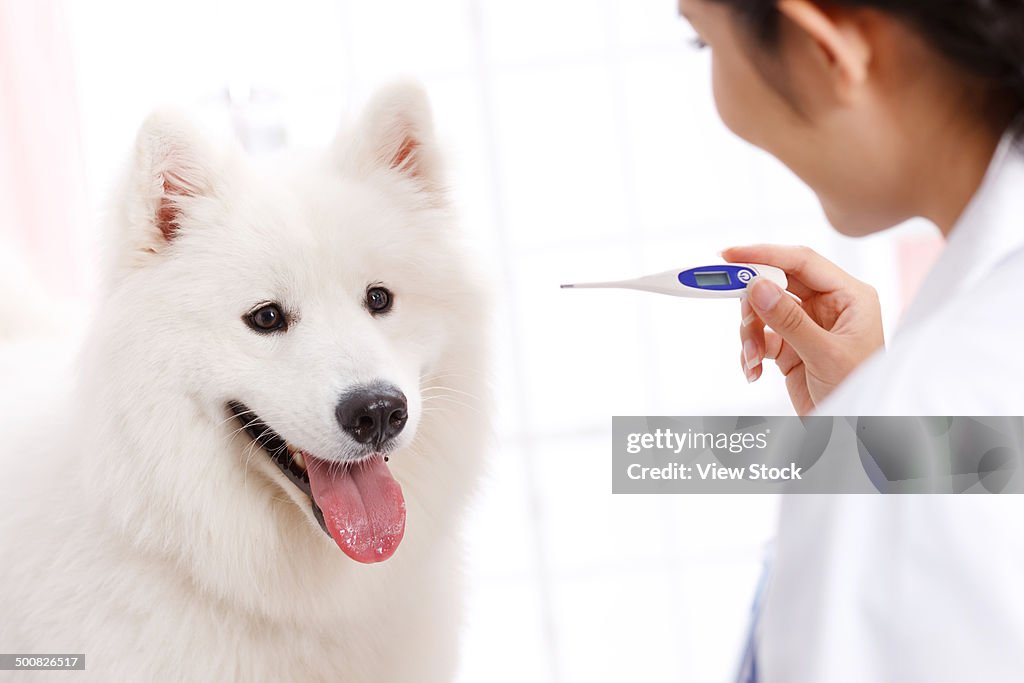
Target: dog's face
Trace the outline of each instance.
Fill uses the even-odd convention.
[[[391,474],[414,439],[423,415],[422,386],[438,373],[436,363],[452,342],[454,316],[469,284],[451,242],[455,238],[443,194],[428,108],[421,91],[400,85],[379,93],[350,134],[341,135],[324,157],[287,168],[252,169],[237,152],[214,153],[185,122],[171,115],[152,116],[140,133],[131,193],[122,222],[129,227],[112,286],[113,298],[133,313],[132,330],[144,330],[148,340],[131,339],[136,348],[148,345],[152,362],[165,364],[154,392],[183,390],[229,439],[228,465],[250,476],[265,476],[278,485],[354,560],[371,563],[389,558],[405,533],[405,504],[401,488]]]

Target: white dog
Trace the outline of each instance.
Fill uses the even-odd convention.
[[[38,393],[33,383],[0,378],[12,408],[0,414],[4,458],[0,492],[0,652],[86,654],[85,680],[430,682],[452,680],[459,620],[460,517],[475,482],[488,436],[486,302],[474,264],[460,244],[445,193],[428,104],[418,87],[398,84],[377,94],[356,126],[315,159],[259,171],[234,150],[216,151],[179,116],[159,113],[146,120],[112,221],[116,230],[103,295],[66,391],[45,399],[46,413],[25,415],[23,393]]]

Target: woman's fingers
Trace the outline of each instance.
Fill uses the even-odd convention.
[[[749,303],[745,297],[741,301],[741,328],[749,325],[756,321],[756,316],[751,308]]]
[[[752,369],[748,369],[746,366],[746,358],[745,353],[741,350],[740,357],[740,362],[741,368],[748,382],[751,383],[760,378],[763,372],[763,365],[758,365]]]
[[[807,382],[806,368],[803,364],[799,364],[793,370],[785,379],[785,383],[793,406],[799,416],[809,415],[814,410],[816,403],[810,392]]]
[[[763,244],[747,246],[735,247],[724,250],[721,255],[727,261],[732,262],[759,263],[778,267],[813,292],[830,292],[848,285],[853,279],[840,268],[808,247]],[[806,298],[807,292],[792,292],[802,298]]]
[[[799,280],[794,274],[787,274],[787,285],[786,289],[804,302],[820,293]]]
[[[829,348],[829,333],[815,322],[802,308],[799,303],[772,282],[761,278],[755,278],[748,287],[749,293],[747,298],[753,311],[761,322],[771,328],[785,340],[801,358],[806,360],[818,357]]]
[[[740,365],[747,379],[752,382],[759,378],[763,372],[763,363],[765,359],[773,360],[784,376],[788,375],[794,368],[802,362],[795,350],[776,332],[766,329],[763,321],[755,314],[747,300],[743,299],[741,303],[741,319],[740,332],[741,344]],[[755,363],[753,367],[748,366],[748,360]]]
[[[761,363],[764,357],[765,341],[765,334],[764,323],[754,313],[745,297],[741,302],[741,320],[740,329],[741,351],[741,366],[748,382],[752,382],[761,376]]]
[[[765,358],[774,360],[776,364],[783,376],[788,376],[802,361],[798,355],[792,347],[786,343],[782,337],[776,333],[771,331],[765,331]]]

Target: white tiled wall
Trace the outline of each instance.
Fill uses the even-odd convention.
[[[775,502],[771,497],[614,497],[610,494],[609,437],[611,414],[788,414],[783,384],[770,367],[763,381],[748,387],[739,368],[738,310],[734,302],[688,301],[623,292],[559,291],[561,281],[633,276],[713,257],[723,246],[760,240],[810,244],[873,284],[891,301],[892,237],[855,242],[832,235],[812,196],[775,161],[732,137],[717,120],[709,88],[709,54],[691,49],[673,0],[298,0],[287,3],[190,0],[157,4],[100,0],[67,4],[76,53],[87,172],[97,206],[147,108],[160,101],[194,105],[223,120],[222,90],[255,88],[277,93],[277,107],[292,144],[320,144],[331,135],[340,111],[352,111],[375,85],[396,74],[412,74],[427,83],[453,164],[453,179],[464,222],[489,255],[499,292],[497,348],[500,445],[468,530],[471,596],[460,682],[727,681],[732,672],[765,539],[771,535]]]

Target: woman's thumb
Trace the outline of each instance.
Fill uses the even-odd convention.
[[[748,300],[753,310],[764,323],[776,332],[805,360],[825,348],[827,332],[808,316],[796,300],[789,296],[776,284],[763,278],[757,278],[748,286]]]

